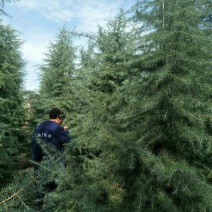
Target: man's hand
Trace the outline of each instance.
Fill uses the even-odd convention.
[[[68,130],[68,126],[66,125],[62,128],[64,128],[64,130]]]

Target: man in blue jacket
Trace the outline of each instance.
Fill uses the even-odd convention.
[[[35,174],[35,178],[38,179],[40,178],[39,173],[40,166],[41,162],[48,158],[48,154],[55,154],[55,152],[62,153],[64,149],[64,144],[69,143],[71,140],[67,126],[62,127],[63,120],[64,120],[66,116],[65,113],[58,108],[54,107],[56,108],[52,108],[49,112],[49,116],[50,120],[46,121],[43,122],[36,127],[32,138],[32,158],[35,163],[34,166]],[[54,180],[49,179],[50,181],[44,184],[43,187],[44,192],[36,192],[36,206],[40,207],[43,203],[43,198],[46,192],[50,192],[56,189],[57,186]],[[57,158],[57,155],[49,155],[55,157],[55,160],[60,160],[61,164],[63,163],[64,165],[64,157]],[[55,151],[48,150],[50,151],[45,152],[43,146],[48,146],[54,149]],[[37,184],[39,183],[37,180]]]

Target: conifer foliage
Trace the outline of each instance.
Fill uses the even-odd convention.
[[[208,4],[203,5],[204,1],[167,1],[139,1],[134,8],[135,14],[134,19],[139,33],[133,43],[128,42],[129,38],[121,45],[121,49],[117,48],[121,37],[120,31],[116,31],[119,21],[113,23],[112,31],[99,27],[96,46],[97,52],[93,59],[92,67],[85,69],[91,71],[89,76],[90,104],[89,111],[84,116],[83,122],[80,126],[82,135],[78,139],[87,146],[83,161],[84,166],[79,170],[74,167],[70,169],[81,175],[80,179],[70,173],[73,187],[65,194],[70,192],[71,196],[69,207],[74,206],[75,210],[84,211],[88,210],[95,211],[194,211],[210,211],[212,206],[211,167],[212,152],[211,141],[211,134],[206,130],[205,121],[211,120],[210,97],[211,84],[208,79],[211,69],[211,40],[208,31],[211,26],[202,20],[202,15],[208,11]],[[135,42],[138,48],[130,49]],[[123,58],[128,53],[127,59]]]
[[[207,83],[207,79],[211,71],[211,41],[204,29],[209,25],[201,20],[207,5],[202,1],[185,1],[165,1],[139,1],[135,8],[135,19],[140,25],[142,30],[147,33],[143,38],[140,49],[142,53],[139,58],[134,64],[142,80],[132,84],[132,89],[136,91],[136,101],[130,103],[132,110],[130,120],[134,125],[134,135],[131,139],[134,144],[134,153],[131,158],[132,169],[128,169],[128,178],[124,185],[126,189],[126,198],[123,204],[123,209],[135,211],[210,211],[212,207],[212,190],[210,177],[212,153],[211,136],[206,132],[204,123],[207,117],[211,117],[210,102],[207,98],[212,86]],[[123,165],[123,169],[127,167]]]
[[[20,48],[22,43],[19,37],[18,32],[11,27],[6,25],[4,25],[0,22],[0,74],[0,123],[1,127],[0,138],[0,177],[11,169],[11,164],[13,164],[15,157],[17,160],[18,153],[21,147],[21,142],[23,145],[24,132],[22,128],[24,120],[24,115],[22,89],[22,85],[24,73],[23,72],[23,68],[25,63],[21,57]]]
[[[66,118],[71,125],[72,142],[66,149],[66,169],[61,169],[55,163],[50,172],[50,178],[55,179],[58,186],[56,190],[47,196],[47,206],[51,207],[53,211],[75,211],[79,212],[88,211],[97,212],[114,211],[131,212],[208,211],[212,211],[212,167],[211,163],[212,159],[211,66],[212,51],[211,22],[204,17],[211,17],[212,5],[210,0],[141,0],[130,10],[132,15],[129,20],[123,10],[104,27],[99,26],[96,35],[90,37],[87,47],[80,51],[80,64],[76,68],[76,49],[73,45],[71,33],[63,27],[59,33],[56,42],[51,44],[45,63],[41,68],[41,85],[39,94],[32,94],[32,107],[36,117],[47,112],[51,106],[63,107],[68,114],[74,115],[74,119]],[[10,100],[3,111],[8,98],[1,96],[1,121],[6,120],[3,124],[7,127],[7,114],[14,107],[17,112],[19,107]],[[14,207],[30,208],[27,203],[20,202],[17,197],[15,202],[6,205]],[[6,88],[4,70],[8,63],[2,63],[3,74],[0,83],[0,89]],[[44,173],[41,177],[45,181],[45,170],[50,166],[43,163]],[[28,177],[25,183],[31,184],[34,180]],[[23,191],[21,200],[28,199]],[[4,193],[7,200],[9,193],[5,188]]]
[[[80,73],[84,73],[79,78],[84,86],[77,84],[79,92],[76,94],[82,93],[77,97],[81,99],[82,105],[79,111],[78,122],[74,130],[77,142],[75,146],[70,153],[71,157],[70,164],[67,168],[66,180],[61,181],[60,194],[57,205],[65,210],[70,209],[76,211],[102,211],[113,210],[113,202],[119,202],[120,200],[117,184],[117,180],[113,178],[113,173],[108,169],[117,159],[113,161],[116,154],[118,159],[119,157],[117,140],[115,135],[108,132],[122,130],[120,123],[115,122],[116,115],[122,108],[126,104],[127,92],[124,87],[129,77],[128,68],[130,64],[131,58],[134,53],[136,48],[135,41],[135,30],[128,31],[129,24],[123,10],[118,15],[114,20],[110,20],[106,27],[99,27],[96,37],[91,39],[88,49],[81,52],[83,61],[81,62]]]
[[[65,26],[59,31],[59,33],[57,36],[57,40],[50,45],[48,54],[46,56],[46,60],[45,58],[44,63],[40,68],[41,72],[41,76],[40,93],[42,101],[44,101],[46,105],[47,112],[51,106],[58,106],[66,108],[67,107],[71,107],[73,103],[69,99],[68,101],[64,101],[69,96],[73,95],[73,84],[72,80],[75,72],[75,50],[73,44],[71,33],[67,30]],[[45,104],[41,104],[41,106]],[[60,104],[64,104],[63,106]]]

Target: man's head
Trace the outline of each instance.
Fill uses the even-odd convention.
[[[57,119],[61,121],[61,124],[63,120],[66,116],[66,114],[58,108],[56,107],[52,108],[49,112],[49,118],[52,119]]]

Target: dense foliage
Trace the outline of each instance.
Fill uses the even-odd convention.
[[[24,130],[22,127],[24,123],[25,116],[24,112],[23,103],[22,86],[24,73],[23,72],[24,62],[22,58],[21,59],[20,47],[22,43],[19,38],[18,32],[11,27],[6,25],[4,25],[0,22],[0,62],[0,123],[1,127],[0,138],[0,177],[7,177],[8,172],[12,169],[12,165],[14,165],[14,160],[18,159],[19,152],[22,148],[24,144]]]
[[[50,107],[58,106],[64,109],[68,114],[66,122],[71,127],[72,143],[66,147],[66,170],[56,165],[52,166],[52,175],[58,184],[57,190],[46,197],[46,207],[51,207],[53,211],[132,211],[212,211],[212,182],[211,173],[212,149],[211,140],[212,136],[211,91],[212,86],[211,77],[212,40],[211,35],[211,18],[212,5],[210,0],[141,0],[132,8],[131,13],[125,13],[122,9],[114,19],[109,21],[105,27],[100,26],[95,36],[84,35],[88,40],[87,45],[79,51],[73,44],[74,33],[68,31],[64,26],[59,32],[56,42],[51,44],[46,59],[41,67],[41,80],[40,89],[38,94],[31,92],[25,93],[25,101],[30,103],[28,118],[33,127],[37,123],[48,118],[47,113]],[[26,170],[18,179],[20,185],[18,196],[13,183],[8,193],[8,188],[3,189],[5,199],[14,192],[13,198],[8,198],[8,202],[4,201],[4,207],[21,207],[30,210],[32,192],[26,188],[33,183],[32,170]],[[49,167],[42,164],[44,169]],[[0,207],[3,205],[0,198]],[[45,179],[45,173],[41,177]],[[13,111],[8,107],[9,112]],[[33,116],[34,122],[31,122]]]
[[[50,108],[55,106],[60,107],[69,115],[74,108],[73,98],[74,100],[74,84],[73,80],[75,72],[75,61],[76,57],[75,52],[76,50],[73,45],[72,37],[72,33],[67,30],[65,26],[58,32],[55,42],[51,42],[49,45],[49,53],[47,53],[42,65],[40,67],[40,87],[38,92],[29,91],[25,92],[25,97],[26,101],[30,106],[29,111],[29,122],[32,128],[33,129],[38,123],[43,121],[49,118],[48,115]],[[69,96],[69,98],[66,97]]]

